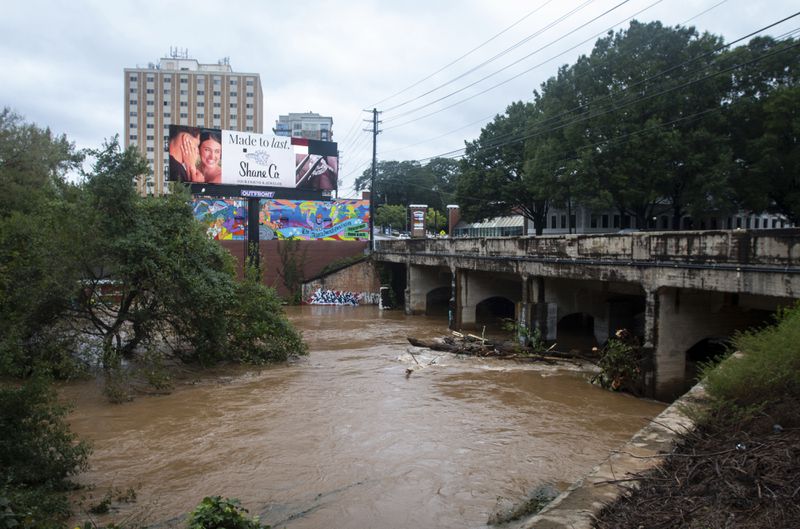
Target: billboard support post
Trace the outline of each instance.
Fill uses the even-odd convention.
[[[247,239],[248,242],[246,260],[248,266],[257,270],[260,278],[261,275],[260,262],[260,246],[259,223],[259,212],[260,198],[248,198],[247,201],[248,220]]]

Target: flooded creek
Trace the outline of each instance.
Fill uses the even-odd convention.
[[[147,511],[147,523],[161,527],[175,525],[206,495],[236,497],[264,523],[291,529],[326,528],[484,527],[499,498],[520,499],[533,488],[549,482],[561,490],[590,469],[664,408],[661,404],[603,391],[586,383],[587,374],[579,370],[501,360],[458,357],[411,348],[405,337],[427,338],[447,334],[446,321],[368,307],[288,307],[289,318],[302,330],[311,355],[290,365],[259,369],[231,369],[191,384],[179,384],[170,395],[142,397],[123,405],[107,404],[94,381],[63,386],[61,394],[76,405],[69,422],[75,432],[92,443],[91,468],[78,480],[98,487],[137,488],[138,502],[123,509]]]

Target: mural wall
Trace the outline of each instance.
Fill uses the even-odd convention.
[[[211,239],[220,240],[244,240],[247,221],[246,202],[238,199],[195,198],[192,205],[195,218],[206,226],[206,232]]]
[[[342,199],[333,201],[262,200],[260,204],[259,227],[261,240],[283,239],[318,240],[369,241],[369,200],[350,200]]]
[[[259,234],[261,240],[286,239],[315,240],[369,241],[369,200],[305,201],[269,199],[259,201]],[[193,199],[192,205],[195,218],[204,224],[209,238],[217,240],[244,240],[246,236],[247,218],[246,201],[240,199],[198,198]]]

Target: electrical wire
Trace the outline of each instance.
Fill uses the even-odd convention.
[[[543,129],[531,134],[526,133],[509,141],[503,141],[503,136],[497,138],[499,143],[487,146],[475,152],[481,152],[488,149],[503,146],[534,137],[539,134],[555,131],[575,123],[599,116],[666,93],[686,87],[709,78],[758,61],[787,49],[783,49],[747,62],[732,66],[725,69],[651,95],[642,96],[614,109],[609,110],[589,116],[585,116],[549,129]],[[641,81],[629,86],[626,90],[664,75],[683,65],[688,64],[702,57],[700,56],[691,60],[672,67]],[[798,12],[719,48],[720,49],[728,47],[736,42],[800,15]],[[446,152],[440,155],[424,158],[419,161],[429,160],[438,157],[449,157],[454,154],[467,150],[464,148]],[[545,122],[553,122],[564,116],[589,105],[581,105],[549,119]],[[605,96],[595,101],[591,101],[592,105],[605,100],[610,100],[612,96]],[[509,133],[504,137],[511,138],[514,133]],[[799,44],[787,48],[792,49]],[[618,97],[619,93],[613,96]]]
[[[430,79],[436,75],[470,55],[508,31],[551,3],[554,0],[548,0],[537,8],[520,18],[515,22],[490,38],[429,75],[407,87],[369,106],[374,108],[387,101],[417,86]]]
[[[385,118],[385,121],[391,121],[400,117],[412,114],[451,97],[487,80],[512,67],[557,43],[629,2],[631,0],[623,0],[623,1],[597,16],[543,46],[499,69],[477,80],[435,100],[410,110]],[[467,100],[482,94],[489,90],[493,89],[521,76],[553,59],[553,57],[499,84],[466,99]],[[438,111],[404,123],[390,127],[386,127],[387,130],[401,126],[429,116],[451,107],[446,107]],[[607,29],[556,56],[557,57],[585,43],[608,30]],[[640,11],[630,17],[631,18],[661,2],[663,0],[655,0],[657,1]],[[612,28],[619,24],[613,24]]]

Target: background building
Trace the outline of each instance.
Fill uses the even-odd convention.
[[[201,64],[183,51],[171,50],[170,57],[161,59],[157,65],[152,63],[144,68],[125,68],[124,96],[125,106],[124,146],[136,145],[147,159],[152,171],[150,175],[144,175],[138,185],[140,193],[160,195],[166,190],[165,180],[169,165],[167,143],[170,124],[194,126],[263,133],[263,94],[259,74],[234,72],[226,58],[215,64]]]
[[[332,129],[333,121],[332,117],[322,116],[316,113],[309,112],[307,113],[290,113],[287,115],[280,115],[273,130],[274,134],[279,136],[300,137],[325,141],[333,141],[332,136],[333,136]]]

